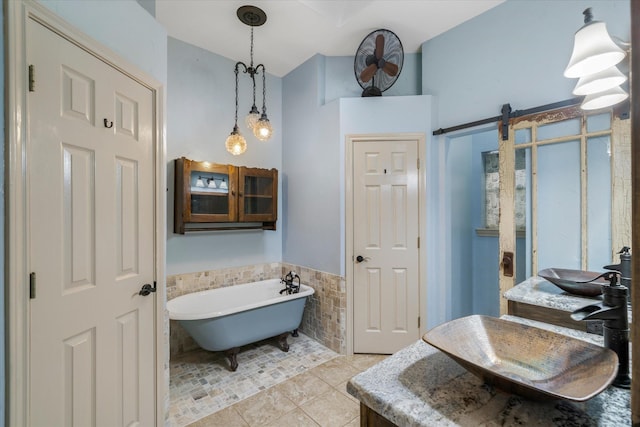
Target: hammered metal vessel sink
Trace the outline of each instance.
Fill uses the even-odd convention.
[[[563,290],[572,294],[586,296],[596,296],[602,294],[601,286],[609,283],[601,278],[591,283],[578,283],[592,280],[602,273],[596,272],[555,268],[548,268],[541,271],[537,274],[541,277],[557,286]]]
[[[603,391],[615,378],[618,368],[618,358],[614,351],[587,342],[538,328],[488,316],[474,315],[453,320],[433,328],[422,337],[424,341],[444,352],[466,369],[486,382],[501,390],[537,400],[556,399],[565,399],[573,401],[585,401]]]

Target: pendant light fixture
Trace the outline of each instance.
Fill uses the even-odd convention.
[[[628,93],[618,86],[627,81],[627,77],[615,66],[625,58],[626,52],[612,39],[607,30],[604,22],[594,20],[591,8],[587,8],[584,12],[584,24],[575,34],[573,52],[564,73],[564,77],[580,78],[572,93],[576,95],[586,95],[580,107],[585,110],[593,110],[608,107],[623,101],[628,98]]]
[[[254,27],[263,25],[266,21],[267,17],[264,11],[257,7],[248,5],[237,8],[237,17],[243,23],[251,27],[250,52],[250,63],[248,66],[244,63],[240,61],[235,64],[236,84],[235,90],[236,102],[235,125],[233,130],[227,140],[226,145],[227,151],[235,155],[242,154],[246,149],[246,141],[239,131],[237,123],[238,105],[238,77],[240,69],[244,73],[249,75],[252,81],[253,102],[249,113],[245,119],[245,124],[259,140],[266,141],[271,138],[273,131],[272,127],[267,116],[266,99],[266,70],[263,64],[254,65],[253,58],[253,50],[254,42],[253,33]],[[256,105],[256,75],[262,72],[262,91],[263,97],[261,114]]]
[[[233,155],[239,155],[245,152],[247,144],[245,139],[239,131],[237,122],[238,120],[238,76],[239,72],[237,64],[235,70],[235,124],[233,129],[225,143],[226,150]]]

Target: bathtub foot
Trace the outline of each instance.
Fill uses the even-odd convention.
[[[239,352],[239,348],[237,347],[233,348],[226,351],[226,355],[229,360],[230,364],[230,370],[234,372],[237,370],[238,364],[237,359],[237,355]]]
[[[297,327],[296,329],[291,332],[292,337],[297,337],[299,336]]]
[[[282,351],[287,352],[289,351],[289,344],[287,343],[288,331],[287,333],[281,334],[278,338],[278,342],[279,346]]]

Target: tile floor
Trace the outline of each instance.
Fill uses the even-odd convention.
[[[341,356],[302,334],[298,338],[289,337],[290,350],[286,353],[278,349],[276,340],[269,340],[243,347],[238,355],[238,369],[235,373],[228,370],[228,362],[223,354],[197,350],[185,354],[170,362],[170,408],[167,425],[172,427],[195,426],[241,426],[268,425],[272,422],[277,422],[281,425],[328,425],[333,426],[348,425],[359,417],[359,404],[345,391],[346,382],[354,375],[383,359],[386,356]]]
[[[353,376],[384,359],[387,356],[371,355],[354,355],[352,356],[339,356],[279,384],[193,423],[188,427],[247,426],[312,427],[324,426],[331,427],[356,427],[360,425],[359,414],[359,402],[346,392],[346,383]]]

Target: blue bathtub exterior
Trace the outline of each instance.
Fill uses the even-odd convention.
[[[297,329],[301,323],[306,300],[306,297],[285,301],[220,317],[195,320],[178,320],[179,323],[203,349],[211,351],[224,351],[276,336]]]

